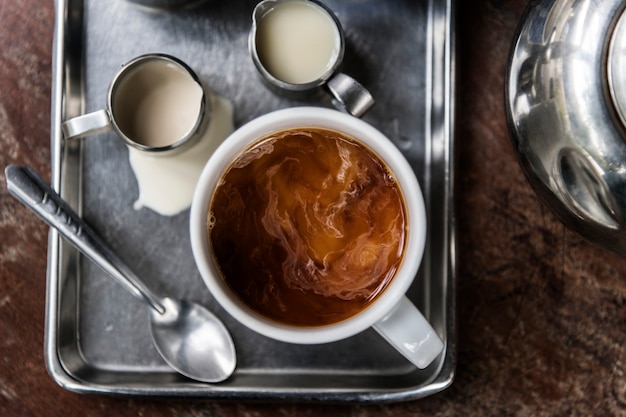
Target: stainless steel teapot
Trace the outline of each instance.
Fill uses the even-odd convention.
[[[538,195],[566,225],[590,240],[622,256],[626,256],[626,5],[623,0],[536,0],[530,2],[518,30],[510,57],[505,88],[507,114],[511,136],[529,181]]]

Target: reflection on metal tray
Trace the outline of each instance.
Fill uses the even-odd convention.
[[[157,51],[172,54],[189,63],[218,95],[233,101],[236,127],[260,115],[279,108],[304,104],[331,107],[330,98],[323,96],[297,102],[276,96],[262,84],[247,53],[247,38],[254,1],[208,2],[191,10],[153,11],[125,1],[58,0],[54,53],[52,119],[52,177],[55,188],[66,198],[140,276],[157,291],[202,302],[218,314],[233,333],[238,352],[238,369],[229,381],[213,385],[194,382],[176,374],[164,363],[151,343],[146,309],[54,233],[50,232],[46,336],[46,358],[50,373],[59,384],[71,390],[83,392],[275,401],[381,402],[416,399],[439,391],[451,384],[455,367],[455,302],[452,109],[454,56],[451,0],[419,2],[362,0],[356,1],[326,0],[344,25],[347,43],[343,71],[357,78],[370,90],[378,103],[363,117],[392,139],[411,163],[424,190],[429,216],[428,244],[423,265],[408,295],[429,319],[446,344],[445,352],[426,369],[418,371],[370,330],[338,343],[301,347],[269,340],[245,329],[219,308],[202,283],[192,257],[188,233],[189,210],[173,217],[162,217],[146,209],[132,209],[139,192],[123,144],[109,133],[64,145],[60,131],[61,120],[103,107],[109,82],[119,66],[138,54]]]

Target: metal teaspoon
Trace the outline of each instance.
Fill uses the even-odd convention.
[[[205,308],[192,302],[157,296],[145,286],[135,274],[130,270],[80,217],[32,168],[9,165],[5,170],[8,191],[56,230],[86,256],[107,272],[119,283],[136,297],[151,307],[150,319],[152,339],[158,351],[167,363],[178,372],[192,379],[205,382],[219,382],[228,378],[234,371],[236,364],[236,355],[233,341],[228,331],[220,320]]]

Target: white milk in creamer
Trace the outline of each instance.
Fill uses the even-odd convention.
[[[336,59],[340,49],[340,35],[335,21],[320,7],[312,3],[301,1],[288,1],[277,5],[257,22],[256,47],[261,62],[268,72],[281,81],[294,84],[302,84],[315,81],[331,68]]]
[[[209,158],[221,142],[234,131],[232,103],[225,99],[211,94],[212,106],[212,112],[210,122],[206,132],[194,145],[178,153],[170,156],[154,156],[129,147],[129,160],[136,177],[139,188],[139,196],[133,207],[138,210],[144,207],[149,208],[162,215],[169,216],[177,214],[190,207],[196,184],[203,168]]]
[[[171,62],[155,60],[145,62],[130,71],[121,81],[115,92],[112,110],[116,121],[121,131],[134,142],[151,147],[163,147],[173,144],[192,132],[196,126],[201,110],[203,95],[203,88],[186,70]]]

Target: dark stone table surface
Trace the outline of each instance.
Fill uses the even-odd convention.
[[[217,403],[200,400],[149,399],[76,394],[59,387],[46,372],[43,354],[47,227],[7,194],[3,171],[0,188],[0,415],[7,416],[326,416],[626,416],[626,260],[591,244],[561,224],[537,198],[522,173],[508,135],[504,109],[504,82],[507,56],[526,3],[522,0],[476,0],[458,2],[456,21],[458,39],[456,127],[457,158],[458,318],[458,364],[454,384],[443,392],[414,402],[378,405],[338,405]],[[49,148],[52,35],[55,15],[52,0],[0,1],[0,168],[10,163],[29,164],[50,179],[50,152]]]

